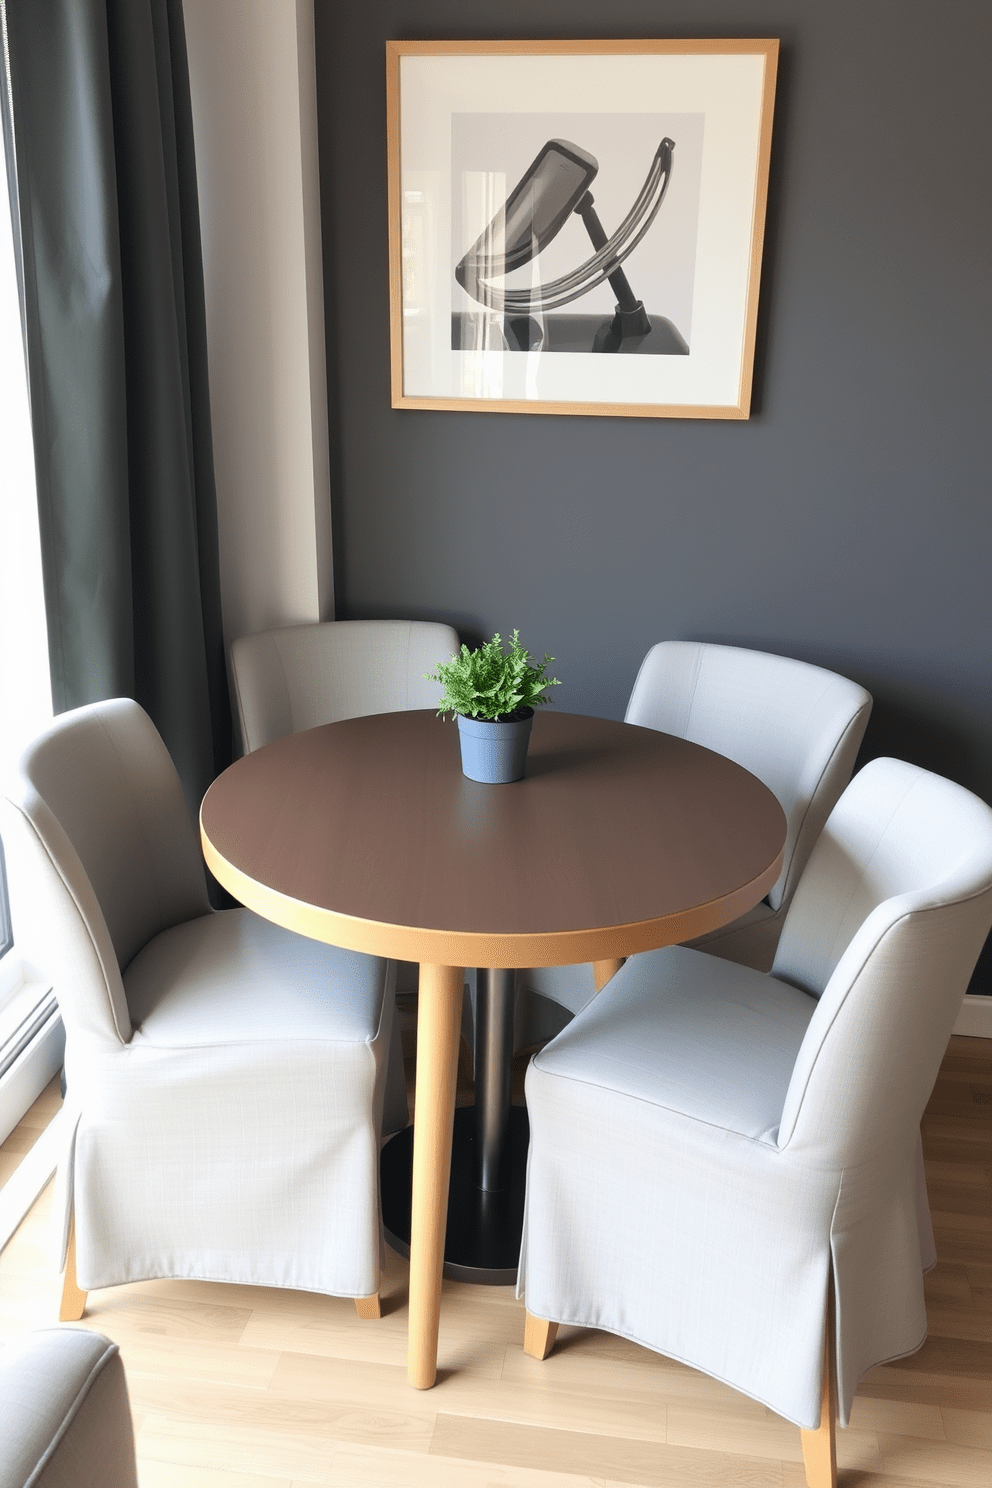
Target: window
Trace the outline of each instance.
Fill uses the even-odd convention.
[[[51,719],[52,709],[43,590],[33,447],[14,246],[8,196],[0,183],[0,441],[3,475],[0,485],[0,781],[8,774],[26,742]]]
[[[7,194],[0,183],[0,447],[2,462],[0,485],[0,791],[26,742],[46,724],[52,713],[32,437],[13,237]],[[16,924],[11,922],[2,846],[0,842],[0,1142],[6,1136],[59,1068],[64,1037],[54,995],[41,969],[25,964],[16,942]]]

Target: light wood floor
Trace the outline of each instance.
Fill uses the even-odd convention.
[[[522,1355],[523,1313],[511,1289],[444,1284],[437,1388],[419,1394],[405,1382],[406,1265],[391,1256],[384,1286],[384,1316],[380,1322],[361,1322],[350,1302],[281,1291],[158,1281],[91,1294],[85,1325],[121,1343],[134,1413],[142,1488],[279,1488],[307,1484],[373,1488],[608,1488],[622,1484],[661,1488],[803,1488],[799,1432],[761,1407],[684,1367],[602,1333],[563,1328],[554,1354],[543,1365]],[[928,1177],[940,1259],[927,1281],[930,1338],[915,1357],[871,1372],[859,1389],[851,1428],[838,1437],[842,1488],[989,1488],[992,1483],[992,1041],[956,1037],[951,1043],[924,1124]],[[51,1268],[47,1190],[0,1258],[0,1340],[55,1321],[60,1285]],[[0,1151],[0,1176],[49,1118],[59,1098],[49,1090]]]

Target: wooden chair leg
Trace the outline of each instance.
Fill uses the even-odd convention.
[[[87,1293],[79,1289],[76,1279],[75,1244],[74,1217],[70,1222],[66,1261],[59,1315],[59,1320],[63,1322],[78,1322],[83,1316],[86,1308]]]
[[[813,1430],[801,1429],[803,1453],[808,1488],[836,1488],[837,1480],[836,1451],[837,1397],[836,1372],[836,1356],[832,1300],[828,1306],[820,1420],[819,1428]]]
[[[545,1320],[526,1312],[525,1319],[524,1352],[540,1361],[546,1359],[554,1344],[558,1329],[558,1323]]]
[[[355,1298],[355,1304],[358,1315],[361,1319],[370,1320],[380,1319],[381,1315],[380,1300],[378,1293],[362,1298]]]

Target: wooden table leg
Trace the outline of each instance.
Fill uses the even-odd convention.
[[[624,963],[624,958],[611,959],[593,962],[594,986],[596,992],[600,991]]]
[[[435,1383],[440,1302],[463,989],[463,968],[421,964],[419,984],[410,1256],[408,1379],[417,1389],[428,1389]]]

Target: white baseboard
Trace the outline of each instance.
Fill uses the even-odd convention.
[[[964,999],[953,1030],[954,1034],[992,1039],[992,996],[976,995],[966,995]]]
[[[60,1012],[56,1010],[6,1072],[0,1081],[0,1142],[6,1138],[61,1067],[64,1055],[65,1035]],[[59,1111],[0,1189],[0,1251],[5,1246],[55,1171],[60,1156],[61,1124]]]
[[[40,1194],[55,1172],[62,1153],[63,1129],[63,1112],[59,1110],[0,1190],[0,1252],[5,1247]]]

